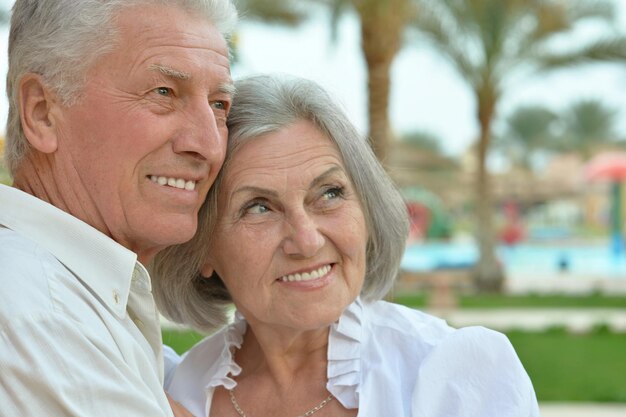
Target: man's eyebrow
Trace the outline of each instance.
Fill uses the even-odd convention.
[[[186,81],[191,79],[191,74],[160,64],[152,64],[147,68],[151,71],[155,71],[160,73],[168,77],[174,78],[180,80]]]
[[[234,97],[236,93],[236,89],[235,85],[231,82],[226,82],[228,83],[224,83],[219,86],[219,91],[226,94],[231,95],[229,96]]]

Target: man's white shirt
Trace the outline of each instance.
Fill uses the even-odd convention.
[[[133,253],[82,221],[47,203],[17,189],[0,185],[0,415],[5,417],[20,416],[83,416],[96,417],[173,416],[163,389],[163,357],[159,318],[152,295],[150,277]]]

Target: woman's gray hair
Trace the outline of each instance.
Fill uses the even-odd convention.
[[[236,96],[228,119],[229,139],[226,160],[199,213],[198,231],[190,242],[168,248],[157,255],[152,265],[155,298],[163,314],[173,321],[189,325],[203,332],[210,332],[226,323],[232,300],[219,277],[205,278],[198,273],[207,256],[217,218],[217,200],[223,177],[237,148],[246,142],[262,135],[280,130],[302,120],[309,121],[336,144],[346,169],[359,197],[366,221],[368,233],[366,274],[361,294],[362,298],[369,301],[381,299],[391,288],[396,277],[405,246],[408,229],[408,214],[402,197],[374,155],[368,143],[356,131],[334,99],[314,82],[294,77],[265,75],[252,77],[236,82]]]
[[[80,99],[80,93],[84,85],[86,73],[100,57],[114,49],[117,40],[116,15],[122,10],[129,7],[153,4],[180,8],[210,21],[227,39],[236,24],[237,12],[231,0],[16,0],[12,10],[11,25],[9,37],[9,67],[6,86],[9,105],[6,135],[5,161],[12,176],[30,148],[20,123],[18,88],[21,78],[28,73],[40,74],[49,87],[58,94],[64,105],[76,104]]]

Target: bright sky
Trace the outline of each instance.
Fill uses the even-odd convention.
[[[238,33],[240,62],[233,68],[234,77],[263,72],[283,72],[302,76],[316,80],[336,96],[360,131],[366,131],[366,73],[359,46],[360,42],[358,21],[354,15],[347,15],[340,21],[338,37],[335,43],[331,42],[329,20],[326,14],[318,13],[298,28],[265,25],[260,23],[242,22]],[[408,43],[395,60],[392,71],[391,118],[393,128],[399,133],[426,129],[442,139],[443,149],[452,154],[460,154],[472,143],[478,132],[473,114],[475,106],[467,88],[446,61],[422,46]],[[626,66],[622,64],[560,72],[538,78],[526,78],[511,87],[501,109],[505,111],[521,103],[545,104],[557,110],[578,98],[598,98],[621,110],[620,132],[626,138]],[[0,33],[0,73],[6,74],[6,46],[8,29],[4,28]],[[3,81],[0,85],[0,126],[5,130],[7,107]],[[620,26],[626,29],[626,0],[616,0],[620,7]],[[14,0],[0,0],[0,4],[10,5]]]

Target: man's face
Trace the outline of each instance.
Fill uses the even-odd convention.
[[[173,7],[144,6],[124,10],[119,16],[120,38],[113,52],[102,57],[89,71],[80,103],[61,109],[58,124],[58,147],[53,159],[56,184],[63,199],[67,201],[70,213],[95,227],[138,254],[140,260],[146,261],[163,247],[189,240],[196,231],[197,212],[223,161],[227,138],[226,117],[231,103],[229,62],[226,42],[216,28]]]

